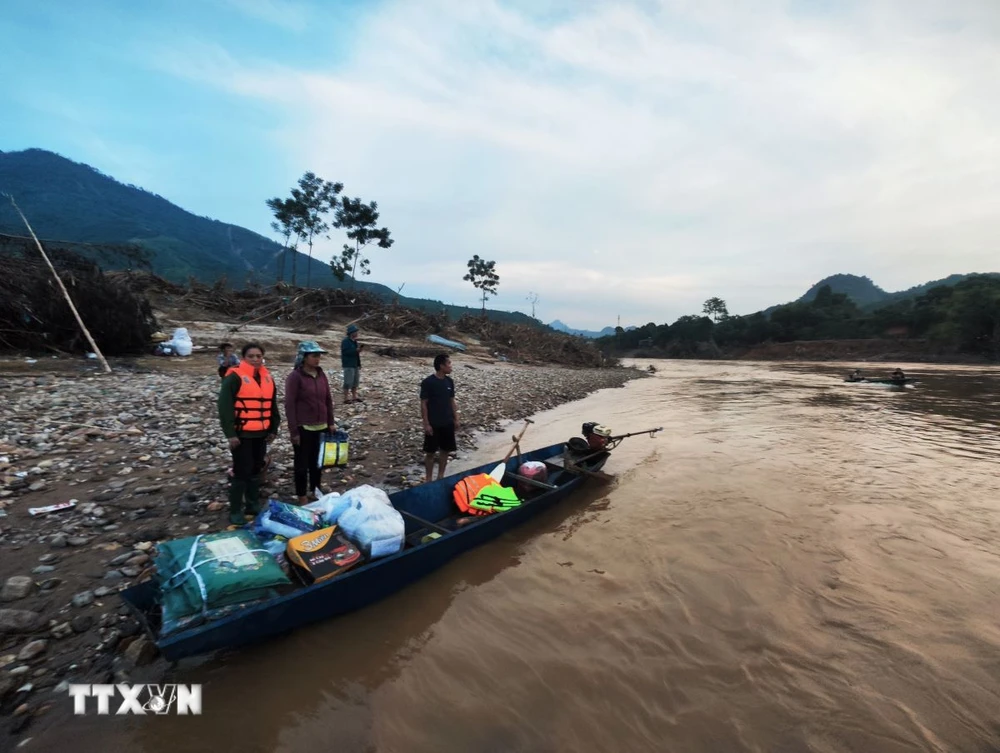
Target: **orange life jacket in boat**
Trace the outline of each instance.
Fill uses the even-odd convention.
[[[471,507],[470,503],[477,497],[482,490],[498,483],[488,474],[483,473],[465,477],[456,483],[453,493],[454,500],[461,512],[474,515],[485,515],[492,514],[493,510],[482,510]]]
[[[229,369],[226,375],[237,374],[241,380],[240,388],[234,400],[235,426],[237,433],[267,432],[272,429],[271,418],[275,395],[275,385],[267,369],[263,366],[259,367],[260,384],[254,377],[254,367],[244,360],[240,365]]]

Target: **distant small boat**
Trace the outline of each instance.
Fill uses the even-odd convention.
[[[911,378],[905,378],[901,380],[897,379],[877,379],[865,378],[859,379],[849,378],[845,378],[844,383],[858,383],[875,384],[889,386],[905,387],[908,384],[914,384],[918,380]]]

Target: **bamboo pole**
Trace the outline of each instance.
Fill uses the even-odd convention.
[[[42,257],[52,273],[85,337],[102,365],[106,373],[112,373],[112,369],[100,350],[83,321],[71,299],[66,288],[43,248],[25,216],[16,203],[12,195],[7,194],[11,203],[25,224]]]

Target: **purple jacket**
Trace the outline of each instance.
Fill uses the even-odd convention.
[[[332,424],[334,420],[333,402],[327,378],[321,367],[315,379],[304,373],[301,368],[294,368],[287,377],[285,383],[284,406],[290,434],[293,438],[299,435],[299,427],[306,425]]]

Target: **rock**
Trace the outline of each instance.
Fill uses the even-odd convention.
[[[41,565],[32,569],[32,574],[45,574],[54,571],[55,567],[47,565]]]
[[[141,626],[136,620],[126,619],[119,624],[118,629],[123,637],[131,637],[137,635],[141,632]]]
[[[118,581],[123,580],[124,576],[122,572],[116,569],[112,569],[103,574],[102,580],[114,581]]]
[[[52,627],[51,632],[52,636],[58,639],[67,637],[73,634],[73,630],[69,622],[65,622]]]
[[[93,624],[93,618],[89,615],[78,615],[71,620],[71,626],[73,631],[77,633],[81,633],[85,632],[91,628]]]
[[[73,537],[69,537],[67,540],[68,545],[74,547],[78,547],[86,545],[88,542],[88,538],[79,536],[75,536]]]
[[[146,637],[142,636],[133,641],[125,651],[125,657],[131,661],[137,667],[150,663],[155,657],[156,653],[156,647]]]
[[[7,695],[12,692],[16,684],[16,680],[8,675],[0,676],[0,703],[2,703]]]
[[[71,602],[74,607],[82,608],[91,605],[94,601],[94,595],[92,591],[84,591],[73,596]]]
[[[153,485],[149,486],[141,486],[134,489],[133,493],[137,495],[141,495],[152,494],[157,493],[162,491],[164,485]]]
[[[136,555],[132,551],[126,552],[115,557],[107,563],[111,566],[115,567],[123,564]]]
[[[56,562],[58,559],[58,555],[51,553],[41,555],[38,559],[38,561],[43,564]]]
[[[94,502],[107,502],[113,500],[120,494],[120,490],[109,489],[99,493],[90,499]]]
[[[28,661],[38,656],[46,651],[47,647],[47,641],[43,639],[36,639],[24,645],[16,657],[20,661]]]
[[[30,670],[30,667],[27,665],[22,665],[10,670],[9,675],[13,677],[20,677],[27,674]]]
[[[27,610],[7,609],[0,609],[0,634],[11,633],[28,633],[33,632],[40,628],[42,624],[42,618],[40,614],[36,612]]]
[[[50,539],[50,546],[54,548],[64,548],[68,545],[66,536],[62,534],[57,534]]]
[[[44,480],[40,480],[29,484],[28,490],[33,492],[40,491],[46,488],[47,484]]]
[[[44,591],[48,591],[53,589],[62,583],[62,580],[58,578],[49,578],[39,583],[40,590]]]
[[[152,526],[141,530],[136,533],[135,538],[144,543],[152,541],[161,540],[165,539],[169,537],[169,533],[167,527],[162,526]],[[135,547],[141,550],[141,543]]]
[[[214,501],[208,504],[207,509],[210,512],[218,512],[226,508],[228,504],[218,501]]]
[[[143,552],[148,552],[153,546],[152,542],[147,541],[143,541],[135,545],[134,549]]]
[[[0,590],[0,601],[6,602],[19,600],[30,595],[34,589],[34,582],[29,576],[10,576]]]
[[[94,592],[96,598],[102,598],[114,592],[114,590],[110,588],[102,586],[95,589]]]
[[[125,576],[130,578],[134,578],[138,576],[141,572],[141,568],[131,567],[121,567],[121,573]]]

